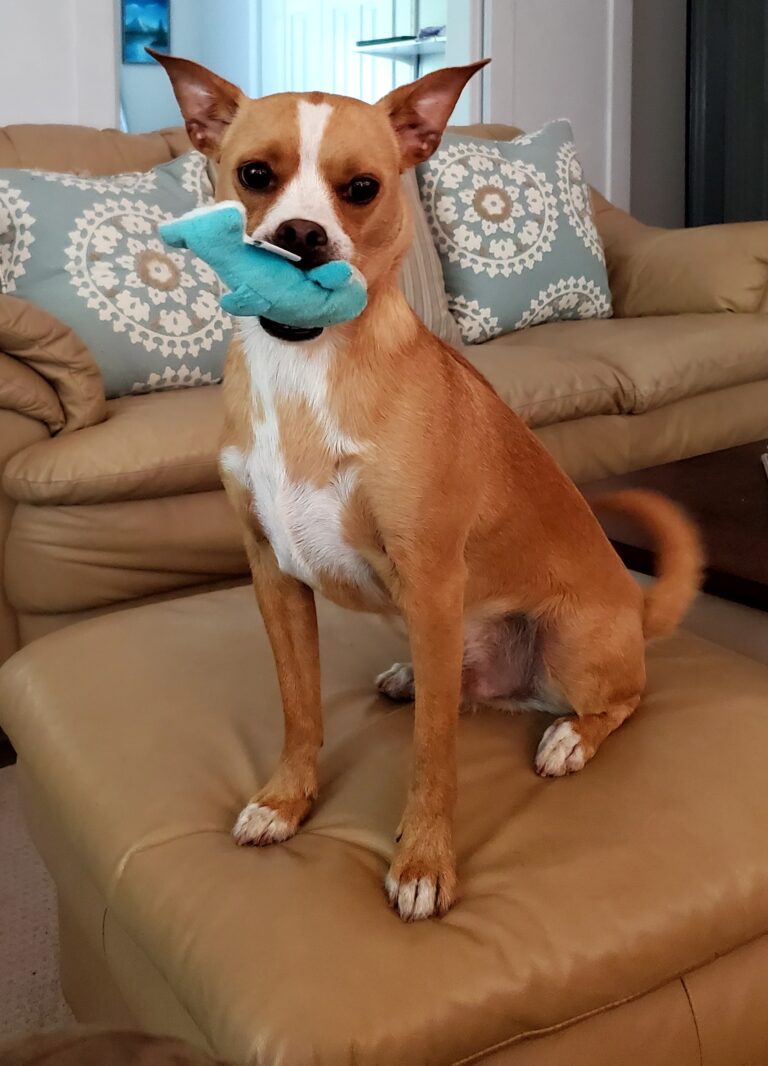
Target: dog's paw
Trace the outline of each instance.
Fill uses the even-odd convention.
[[[558,777],[581,770],[588,760],[583,741],[574,725],[574,718],[561,718],[547,728],[539,744],[535,760],[535,770],[540,776]]]
[[[387,670],[381,673],[375,680],[376,688],[384,695],[393,700],[402,701],[408,701],[414,699],[414,677],[412,665],[408,663],[395,663]]]
[[[279,812],[268,805],[256,802],[250,802],[241,811],[232,830],[232,835],[237,845],[250,845],[263,846],[284,841],[295,835],[299,824],[297,820],[284,818]]]
[[[404,921],[413,921],[442,916],[453,904],[456,894],[456,883],[455,861],[452,855],[411,858],[404,849],[399,848],[385,880],[385,889],[390,903]]]

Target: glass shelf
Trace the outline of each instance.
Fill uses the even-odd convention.
[[[362,54],[415,63],[423,56],[443,54],[445,52],[446,40],[445,36],[419,39],[415,38],[387,39],[358,42],[355,51]]]

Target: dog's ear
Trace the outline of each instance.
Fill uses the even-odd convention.
[[[191,141],[198,150],[217,159],[222,138],[227,127],[231,122],[244,97],[240,89],[199,64],[183,58],[162,54],[148,47],[147,52],[164,67],[169,77]]]
[[[437,148],[448,120],[469,78],[487,64],[491,59],[484,59],[466,66],[443,68],[428,74],[414,82],[396,89],[380,100],[377,105],[385,111],[392,125],[400,144],[402,170],[426,160]]]

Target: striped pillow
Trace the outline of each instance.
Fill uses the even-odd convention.
[[[403,175],[403,189],[413,216],[414,226],[414,238],[413,243],[403,263],[400,280],[400,286],[410,306],[430,330],[453,347],[462,348],[462,340],[458,323],[449,310],[440,260],[431,236],[428,222],[421,202],[415,172],[411,170]]]

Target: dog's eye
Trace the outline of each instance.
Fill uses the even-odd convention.
[[[275,178],[273,171],[267,163],[259,161],[246,163],[238,168],[238,177],[242,186],[251,190],[263,191],[268,189],[273,185]]]
[[[380,186],[379,182],[373,177],[365,175],[353,177],[343,191],[344,198],[351,203],[359,205],[370,203],[378,193]]]

